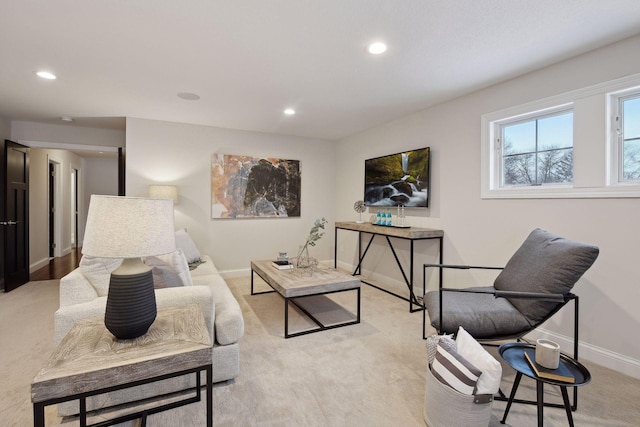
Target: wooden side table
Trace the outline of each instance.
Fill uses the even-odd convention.
[[[201,401],[200,372],[206,371],[207,415],[207,427],[212,426],[212,342],[199,305],[195,305],[172,307],[158,310],[157,318],[145,335],[132,340],[117,340],[106,328],[102,318],[79,321],[57,347],[45,366],[36,376],[31,385],[31,397],[34,409],[34,426],[45,426],[44,407],[50,405],[72,400],[80,400],[80,427],[87,426],[86,397],[194,373],[196,377],[195,396],[153,408],[121,416],[96,425],[106,426],[142,417],[144,426],[148,415],[196,402]]]
[[[516,375],[503,418],[500,423],[505,424],[507,416],[514,399],[520,381],[523,374],[536,380],[537,410],[538,426],[543,427],[544,389],[544,384],[549,384],[559,386],[562,394],[565,409],[570,427],[574,426],[572,415],[572,410],[568,396],[567,387],[577,387],[587,384],[591,379],[591,375],[587,368],[574,359],[562,353],[559,362],[568,369],[571,374],[575,379],[575,383],[564,382],[538,377],[532,369],[525,357],[525,351],[533,361],[535,359],[535,346],[531,344],[518,342],[504,344],[499,347],[499,353],[504,360],[513,368],[517,371]]]

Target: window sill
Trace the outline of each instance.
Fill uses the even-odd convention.
[[[482,199],[543,199],[566,198],[640,198],[640,185],[629,184],[604,187],[579,188],[571,187],[544,187],[544,186],[497,189],[482,189],[481,196]]]

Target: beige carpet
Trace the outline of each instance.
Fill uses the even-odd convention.
[[[362,292],[362,324],[355,325],[289,339],[283,339],[283,301],[277,294],[249,295],[249,277],[230,280],[229,284],[241,305],[245,318],[246,332],[241,345],[241,375],[233,381],[214,387],[214,424],[218,426],[361,426],[424,426],[423,414],[426,354],[421,336],[421,313],[408,314],[408,304],[387,294],[364,285]],[[32,412],[28,385],[53,349],[53,314],[58,304],[58,281],[30,282],[12,293],[0,294],[0,341],[2,345],[0,356],[0,426],[32,426]],[[578,411],[573,414],[576,426],[636,426],[640,412],[640,382],[599,366],[587,364],[593,376],[592,382],[580,390]],[[204,425],[205,405],[201,402],[149,417],[148,425],[163,427]],[[344,319],[351,315],[335,305],[337,301],[350,309],[355,309],[355,292],[349,292],[313,303],[329,318]],[[513,404],[507,426],[536,426],[536,412],[534,406]],[[562,409],[545,408],[545,426],[567,426],[566,415]],[[56,417],[54,407],[47,410],[47,425],[77,426],[77,419],[62,420]],[[532,398],[536,395],[533,381],[523,377],[517,397]],[[504,402],[494,402],[491,426],[498,426],[505,406]],[[293,331],[310,326],[309,322],[290,310]],[[502,389],[510,390],[514,372],[506,367]],[[548,386],[547,400],[559,399],[559,392]]]

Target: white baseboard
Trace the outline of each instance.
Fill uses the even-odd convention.
[[[585,360],[635,378],[640,380],[640,361],[621,354],[616,353],[604,348],[581,341],[579,341],[578,354],[581,361]],[[526,338],[532,341],[541,338],[549,339],[558,343],[561,347],[562,352],[568,355],[573,355],[573,337],[568,337],[539,327],[538,329],[526,335]]]
[[[219,272],[221,276],[225,279],[235,278],[242,277],[246,277],[250,276],[251,272],[251,268],[247,268],[243,269],[229,270],[219,271]]]
[[[29,269],[30,273],[32,273],[49,264],[50,260],[51,259],[47,257],[35,262],[30,264]]]

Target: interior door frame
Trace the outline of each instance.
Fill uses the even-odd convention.
[[[1,154],[0,165],[0,181],[2,206],[0,210],[0,221],[4,224],[0,225],[0,245],[1,249],[0,258],[0,271],[1,289],[6,292],[12,290],[29,281],[30,275],[29,248],[29,147],[7,140],[3,140],[0,149]],[[20,169],[23,176],[20,181],[9,181],[9,171],[8,164],[17,158],[8,155],[11,150],[23,153],[21,166],[25,169]],[[18,215],[10,215],[9,208],[9,195],[8,191],[11,187],[17,192],[14,201],[21,203],[13,208],[18,211]],[[16,231],[16,240],[9,242],[10,233],[6,233],[8,229]],[[11,258],[8,246],[14,242],[17,248]],[[6,264],[8,259],[16,266],[15,272],[11,265]],[[17,196],[22,192],[21,198]],[[22,217],[17,216],[21,213]]]
[[[56,155],[48,154],[47,157],[48,174],[53,167],[53,176],[49,176],[50,182],[49,181],[50,190],[47,197],[51,197],[51,192],[53,192],[53,200],[48,200],[47,206],[54,209],[53,216],[50,212],[49,232],[53,239],[53,248],[49,247],[49,254],[53,257],[59,257],[63,256],[62,231],[64,229],[63,224],[64,219],[62,201],[62,179],[61,166],[62,160],[56,159]]]

